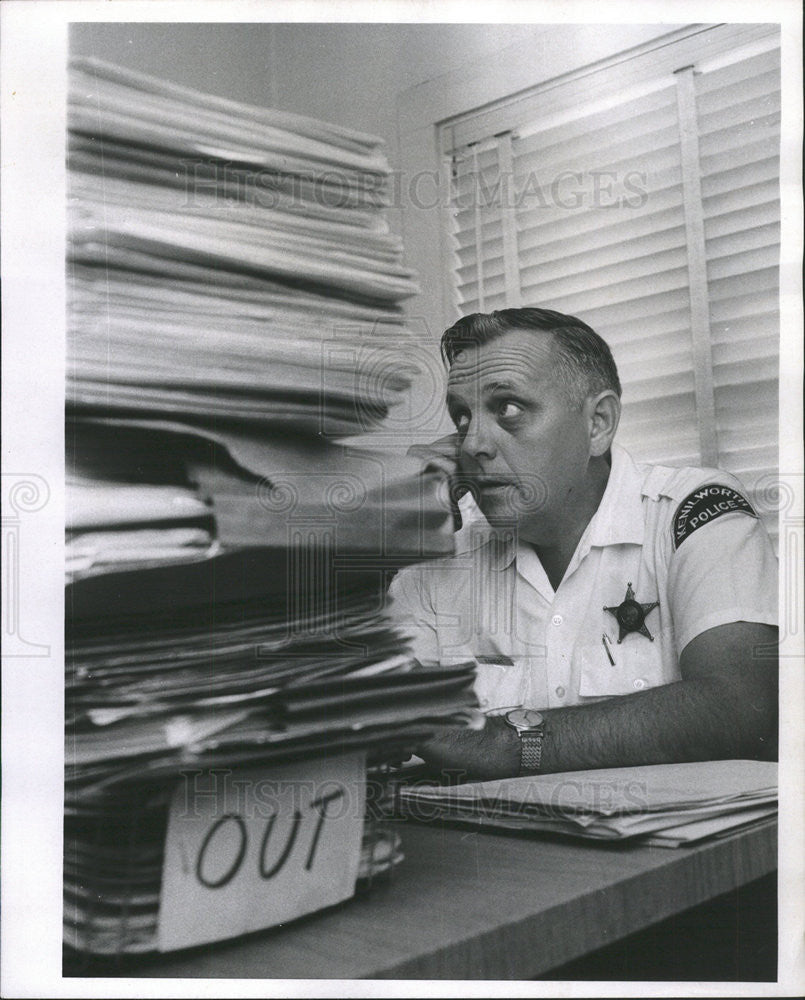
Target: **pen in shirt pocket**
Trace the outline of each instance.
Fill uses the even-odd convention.
[[[611,666],[615,666],[616,664],[611,651],[611,642],[607,634],[605,632],[602,636],[602,643],[604,647],[608,660]]]

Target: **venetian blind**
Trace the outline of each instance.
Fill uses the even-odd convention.
[[[595,328],[611,345],[624,385],[620,440],[639,459],[669,464],[718,465],[737,475],[759,509],[777,466],[777,425],[780,87],[779,32],[772,25],[701,27],[674,32],[634,53],[442,126],[442,146],[451,171],[450,267],[456,315],[517,305],[541,305],[579,316]],[[775,537],[776,520],[770,511],[764,519]]]

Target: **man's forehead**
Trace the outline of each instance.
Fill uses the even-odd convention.
[[[483,389],[497,381],[534,384],[550,370],[552,336],[549,332],[513,330],[482,344],[461,346],[454,355],[448,375],[448,387],[456,387],[474,382]]]

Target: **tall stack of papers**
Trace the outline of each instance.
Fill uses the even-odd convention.
[[[383,214],[389,170],[378,139],[303,118],[220,100],[92,60],[72,62],[69,103],[69,168],[72,199],[68,402],[81,413],[175,415],[192,422],[237,421],[337,433],[361,430],[386,412],[392,395],[405,387],[411,371],[400,342],[404,332],[400,302],[417,288],[403,264],[400,240],[389,233]]]
[[[472,666],[430,671],[414,667],[403,637],[382,614],[388,577],[398,566],[451,550],[450,512],[437,500],[437,477],[420,477],[414,461],[341,441],[377,426],[410,383],[401,301],[416,290],[383,216],[388,170],[378,139],[310,120],[216,99],[91,60],[71,64],[68,149],[70,202],[67,424],[66,923],[68,941],[79,950],[123,951],[153,948],[159,878],[155,873],[169,783],[189,768],[233,768],[363,751],[371,763],[395,758],[438,729],[473,722]],[[399,848],[391,841],[367,863],[369,874],[399,860]]]
[[[777,763],[746,760],[726,760],[597,770],[523,777],[450,786],[403,785],[398,788],[398,805],[404,815],[417,819],[445,819],[523,831],[542,831],[598,840],[619,840],[638,837],[655,845],[673,847],[718,834],[777,814]]]

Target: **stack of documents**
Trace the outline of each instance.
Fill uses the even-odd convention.
[[[404,338],[401,301],[418,289],[403,264],[401,240],[389,233],[382,206],[388,202],[388,167],[378,139],[303,118],[221,100],[89,59],[72,61],[69,92],[70,302],[68,325],[68,406],[82,413],[177,416],[192,423],[255,423],[336,433],[361,431],[383,417],[413,372],[400,343]]]
[[[90,951],[136,951],[154,947],[167,802],[179,776],[191,769],[276,767],[357,753],[371,765],[398,758],[435,731],[475,723],[472,665],[425,671],[408,655],[406,638],[384,615],[386,583],[399,566],[452,551],[451,515],[437,495],[439,477],[419,475],[419,462],[375,449],[360,435],[378,427],[411,383],[402,301],[417,289],[384,218],[389,171],[379,140],[335,126],[218,99],[92,60],[75,60],[70,67],[68,178],[70,198],[67,416],[66,935],[73,947]],[[402,858],[396,839],[367,834],[364,877],[382,873]]]
[[[284,549],[241,549],[200,562],[85,577],[67,588],[72,621],[67,640],[66,756],[68,792],[77,799],[89,799],[122,782],[175,775],[186,765],[217,766],[240,764],[366,747],[393,757],[434,730],[471,721],[472,664],[441,669],[415,668],[402,638],[379,611],[376,574],[361,569],[313,576],[315,589],[287,588],[293,576],[294,554]]]
[[[638,837],[657,846],[677,846],[722,833],[777,814],[777,763],[748,760],[726,760],[597,770],[523,777],[450,786],[400,785],[397,804],[405,816],[417,819],[447,819],[497,828],[556,833],[597,840],[619,840]]]

